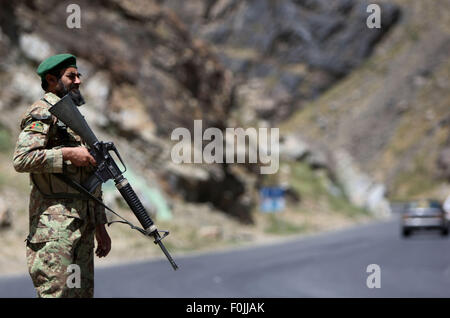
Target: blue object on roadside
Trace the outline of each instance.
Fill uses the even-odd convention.
[[[285,209],[285,205],[285,197],[284,199],[285,190],[280,187],[263,187],[260,191],[260,211],[267,213],[279,212]]]

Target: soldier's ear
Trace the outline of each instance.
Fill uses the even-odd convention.
[[[45,79],[49,85],[51,87],[57,84],[57,77],[51,74],[46,74],[45,77]]]

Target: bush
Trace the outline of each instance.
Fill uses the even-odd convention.
[[[10,150],[12,147],[11,138],[10,134],[7,129],[6,129],[0,125],[0,151],[3,152]]]

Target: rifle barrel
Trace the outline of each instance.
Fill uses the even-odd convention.
[[[167,250],[162,242],[159,238],[159,235],[156,230],[154,236],[155,240],[157,240],[157,244],[158,244],[165,255],[169,261],[174,270],[177,270],[178,268],[177,264],[175,262]]]

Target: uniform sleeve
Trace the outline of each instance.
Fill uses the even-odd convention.
[[[50,127],[52,123],[52,118],[46,109],[36,108],[23,118],[21,125],[21,129],[16,145],[13,159],[14,167],[17,172],[42,173],[63,173],[63,158],[61,149],[45,149],[48,141],[48,135]]]

